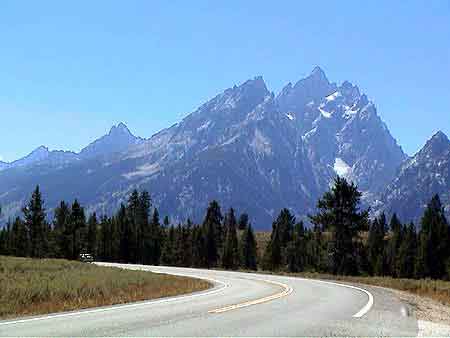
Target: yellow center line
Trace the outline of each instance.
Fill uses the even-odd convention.
[[[293,291],[292,287],[285,284],[273,281],[265,280],[258,280],[270,284],[282,287],[283,291],[275,294],[254,300],[249,301],[224,307],[208,311],[208,313],[213,314],[218,314],[230,311],[247,307],[268,302],[274,300],[290,295]]]

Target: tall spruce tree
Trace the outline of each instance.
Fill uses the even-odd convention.
[[[128,219],[128,228],[129,226],[128,240],[129,260],[133,263],[137,263],[139,259],[139,240],[142,235],[140,232],[140,206],[139,193],[135,188],[130,195],[127,203],[126,212]]]
[[[155,265],[159,265],[161,260],[161,256],[163,237],[163,230],[160,223],[159,214],[158,210],[155,208],[153,212],[152,218],[150,224],[150,228],[149,237],[146,242],[145,251],[146,260],[146,264]]]
[[[398,257],[399,275],[400,278],[415,278],[415,271],[414,269],[416,260],[417,252],[417,237],[416,228],[414,224],[411,222],[409,226],[405,226],[403,231],[404,235],[402,239],[402,243],[400,245]]]
[[[70,216],[71,211],[69,205],[65,201],[61,201],[59,205],[55,208],[54,213],[53,227],[55,235],[56,254],[58,258],[63,258],[70,259],[72,256],[71,233],[69,228]]]
[[[97,249],[97,242],[98,222],[97,217],[95,212],[89,217],[88,222],[87,243],[87,252],[94,256],[92,257],[97,257],[98,254]]]
[[[199,225],[195,225],[192,230],[192,266],[200,268],[207,267],[208,263],[207,261],[207,257],[205,253],[207,252],[205,238],[203,234],[203,229]]]
[[[244,227],[240,243],[239,242],[240,254],[240,264],[244,269],[251,270],[257,270],[257,245],[254,233],[251,224],[249,224]]]
[[[182,266],[187,267],[193,266],[192,265],[192,229],[193,227],[192,222],[189,218],[186,224],[182,228],[181,240],[182,262]]]
[[[234,270],[238,268],[239,262],[238,242],[237,235],[237,223],[235,215],[233,208],[230,208],[228,212],[226,213],[224,221],[225,237],[225,241],[222,258],[222,266],[226,269],[232,269]]]
[[[371,224],[368,236],[367,246],[369,266],[369,274],[381,276],[384,275],[384,268],[385,238],[386,233],[385,232],[386,218],[384,212],[380,217],[375,219]]]
[[[77,259],[80,253],[87,249],[87,235],[86,218],[85,214],[84,209],[80,204],[76,198],[72,205],[71,210],[69,225],[71,231],[71,235],[72,251],[71,259]]]
[[[37,186],[33,193],[31,198],[27,205],[23,209],[25,227],[26,227],[28,235],[30,239],[30,256],[33,257],[40,258],[45,257],[48,249],[48,226],[46,223],[46,216],[42,197],[39,186]]]
[[[288,243],[287,250],[287,263],[288,271],[293,272],[299,272],[303,271],[305,267],[306,253],[305,228],[303,222],[300,222],[295,225],[291,242]]]
[[[172,266],[175,265],[176,260],[175,257],[176,234],[176,230],[174,226],[171,226],[167,229],[166,230],[168,233],[164,242],[164,247],[163,245],[161,260],[164,265]]]
[[[277,231],[278,228],[276,220],[272,225],[272,229],[271,236],[270,240],[264,252],[263,263],[263,270],[270,270],[275,271],[279,270],[282,264],[282,243],[280,237],[280,231]]]
[[[247,213],[244,213],[240,215],[238,223],[238,229],[241,230],[246,230],[249,225],[249,217]]]
[[[209,205],[206,214],[205,218],[202,225],[203,230],[204,242],[204,246],[205,252],[203,253],[206,258],[206,266],[209,268],[217,266],[218,261],[220,257],[220,253],[222,246],[223,236],[223,232],[221,223],[223,218],[219,204],[217,201],[213,200]]]
[[[421,229],[419,237],[419,242],[417,266],[416,270],[418,277],[430,277],[434,279],[441,279],[446,275],[447,271],[446,263],[449,256],[449,227],[439,196],[435,195],[428,204],[421,221]]]
[[[148,264],[148,256],[146,252],[146,248],[148,247],[151,236],[150,216],[151,200],[149,193],[146,191],[142,191],[139,197],[139,207],[137,217],[137,231],[138,235],[137,242],[137,263],[143,263]]]
[[[400,269],[399,262],[399,251],[403,238],[403,232],[404,228],[402,224],[395,213],[394,213],[391,219],[390,224],[390,237],[386,247],[386,265],[388,274],[394,277],[398,277]]]
[[[30,242],[27,231],[25,225],[18,216],[13,223],[11,228],[11,232],[9,236],[10,244],[10,254],[21,257],[27,257],[29,254],[30,246],[29,242]]]
[[[361,197],[361,193],[353,183],[349,183],[345,178],[337,177],[331,190],[325,193],[322,198],[318,201],[317,207],[320,211],[315,215],[309,217],[315,225],[319,225],[331,232],[332,238],[330,242],[328,251],[331,259],[330,273],[343,275],[356,274],[358,271],[356,249],[355,241],[358,236],[359,232],[367,228],[369,223],[368,219],[369,211],[359,211],[359,206]]]
[[[119,255],[122,262],[128,263],[132,263],[131,243],[133,240],[133,231],[128,217],[127,216],[127,210],[124,204],[121,204],[119,210],[113,220],[120,234],[119,239]]]

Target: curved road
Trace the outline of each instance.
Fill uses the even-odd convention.
[[[9,321],[0,321],[0,336],[131,336],[313,336],[416,336],[418,331],[417,322],[414,317],[408,317],[407,307],[391,293],[383,289],[366,287],[360,289],[332,283],[290,277],[207,270],[166,267],[156,267],[133,265],[103,264],[132,269],[150,270],[156,272],[197,277],[210,280],[215,284],[213,289],[194,294],[145,302],[37,317],[32,317]]]

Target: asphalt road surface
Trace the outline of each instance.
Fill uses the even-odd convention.
[[[284,336],[416,336],[418,331],[417,320],[408,314],[408,306],[404,304],[388,291],[378,288],[365,287],[361,289],[325,282],[290,277],[232,272],[166,267],[156,267],[132,265],[108,264],[125,268],[149,270],[156,272],[197,277],[210,280],[216,285],[209,290],[189,295],[144,302],[36,317],[21,318],[16,320],[0,321],[0,336],[63,336],[67,337],[124,336],[261,336],[267,337]]]

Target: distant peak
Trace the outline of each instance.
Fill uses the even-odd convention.
[[[298,87],[296,86],[310,85],[319,84],[323,86],[327,86],[331,85],[324,71],[318,66],[316,66],[312,71],[309,76],[297,82],[295,86]]]
[[[49,151],[48,147],[47,147],[43,145],[40,146],[34,150],[33,149],[32,153],[36,153],[49,152]]]
[[[113,134],[119,133],[124,134],[131,134],[131,133],[127,126],[122,122],[120,122],[116,127],[116,125],[112,127],[109,133],[110,135]]]
[[[440,130],[434,134],[431,139],[432,140],[441,140],[449,142],[449,140],[446,134]]]
[[[450,142],[446,134],[440,130],[437,132],[428,140],[427,145],[436,145],[441,144],[446,145],[450,145]]]
[[[425,145],[419,152],[419,154],[426,153],[426,154],[430,154],[433,156],[438,156],[442,154],[450,149],[450,142],[447,136],[442,131],[438,131],[427,141]]]
[[[317,66],[315,66],[310,75],[311,76],[325,76],[325,72],[323,71],[321,67]]]
[[[249,87],[264,88],[266,91],[267,89],[267,88],[264,80],[262,76],[257,76],[252,79],[247,80],[241,87]]]
[[[309,79],[313,79],[317,81],[323,81],[329,83],[328,79],[323,69],[318,66],[316,66],[312,71],[308,77]]]

